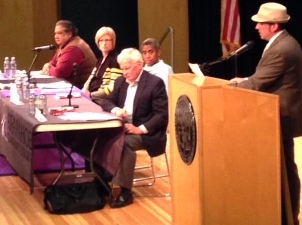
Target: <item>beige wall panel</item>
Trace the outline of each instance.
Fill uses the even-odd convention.
[[[35,53],[31,51],[32,48],[41,45],[54,44],[53,33],[54,25],[57,19],[57,1],[53,0],[0,0],[0,25],[1,29],[0,42],[0,61],[2,61],[6,55],[10,57],[15,56],[18,64],[18,69],[28,69],[34,57]],[[38,56],[35,69],[40,69],[44,61],[49,59],[52,56],[53,52],[41,52]],[[3,70],[2,65],[0,69]]]
[[[138,3],[139,32],[139,39],[140,43],[145,39],[149,37],[160,39],[163,35],[167,28],[171,26],[174,31],[174,60],[172,60],[171,55],[171,33],[167,36],[162,45],[162,58],[166,63],[171,64],[173,63],[173,68],[175,73],[183,72],[187,72],[188,70],[189,51],[188,49],[189,43],[188,38],[188,4],[186,0],[139,0]]]
[[[55,44],[54,37],[54,30],[55,24],[58,19],[58,12],[59,6],[57,6],[57,0],[33,0],[33,31],[34,35],[33,46],[42,46],[46,45]],[[46,51],[40,52],[35,65],[36,65],[35,69],[41,69],[43,64],[51,59],[54,54],[54,51]]]

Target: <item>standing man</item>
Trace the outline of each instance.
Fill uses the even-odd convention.
[[[118,56],[117,60],[123,72],[123,76],[119,77],[115,82],[113,92],[102,101],[101,105],[104,110],[112,113],[124,119],[125,122],[124,127],[126,132],[124,145],[120,163],[117,173],[112,179],[112,183],[121,187],[121,191],[116,199],[111,202],[111,208],[118,208],[126,206],[133,202],[133,196],[131,191],[133,184],[134,172],[136,160],[136,150],[145,149],[152,158],[165,152],[167,138],[166,133],[168,121],[168,99],[163,80],[143,70],[144,61],[141,54],[138,49],[128,48],[122,51]]]
[[[54,38],[58,48],[54,56],[51,61],[45,64],[42,69],[42,74],[48,75],[65,79],[77,87],[81,89],[86,81],[90,75],[97,62],[96,58],[89,45],[82,39],[78,35],[78,30],[74,24],[70,21],[66,20],[61,20],[56,23],[54,33]],[[75,62],[78,66],[77,77],[73,77],[74,71],[73,65]]]
[[[297,167],[294,158],[294,137],[301,136],[302,122],[302,97],[301,93],[302,89],[301,83],[302,77],[302,52],[299,44],[284,28],[285,24],[289,21],[290,17],[287,13],[286,7],[278,3],[270,2],[260,6],[258,13],[250,18],[257,23],[256,26],[261,39],[268,41],[254,74],[247,78],[235,78],[230,81],[237,83],[237,86],[240,87],[279,95],[280,99],[281,127],[283,148],[288,179],[289,188],[293,217],[295,225],[300,224],[298,219],[300,204],[300,182]],[[283,220],[284,222],[284,213]]]
[[[164,62],[164,61],[160,59],[161,52],[159,43],[156,39],[152,38],[148,38],[142,42],[141,46],[141,50],[145,64],[144,69],[152,74],[157,76],[161,78],[164,81],[166,88],[168,94],[168,76],[174,73],[172,67]]]

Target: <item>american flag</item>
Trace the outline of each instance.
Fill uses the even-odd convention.
[[[241,46],[240,24],[240,18],[238,0],[221,0],[221,40],[223,56],[224,57],[228,56],[229,54],[237,49]]]

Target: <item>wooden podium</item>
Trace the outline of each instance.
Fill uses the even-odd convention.
[[[279,96],[228,86],[229,81],[205,76],[205,81],[193,74],[187,73],[172,75],[169,82],[170,114],[169,130],[170,134],[171,165],[172,211],[173,224],[178,225],[235,225],[239,224],[250,225],[281,225],[281,190],[280,145]],[[192,109],[186,110],[186,104],[180,104],[180,99],[189,99]],[[196,140],[196,151],[194,157],[192,154],[194,145]],[[192,125],[192,120],[196,125],[196,129],[187,127]],[[192,113],[196,119],[190,118]],[[184,147],[185,152],[181,152]]]

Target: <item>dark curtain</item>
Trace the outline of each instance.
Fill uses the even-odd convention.
[[[193,63],[204,64],[202,63],[212,62],[220,58],[222,55],[220,40],[220,20],[221,0],[188,0],[189,10],[189,61]],[[242,54],[235,60],[224,61],[209,67],[209,75],[215,77],[226,79],[229,79],[237,75],[242,77],[252,75],[260,58],[265,45],[267,42],[260,39],[257,30],[255,30],[256,23],[251,20],[251,16],[256,14],[261,4],[270,1],[252,0],[254,1],[239,0],[239,5],[241,24],[241,43],[244,44],[252,39],[255,43],[254,48]],[[302,22],[301,18],[302,12],[302,7],[301,0],[285,0],[283,1],[274,1],[287,6],[288,14],[292,17],[286,27],[287,30],[302,44]]]
[[[110,26],[115,30],[117,38],[116,46],[117,52],[127,47],[138,47],[138,23],[137,0],[115,0],[111,1],[105,0],[59,0],[61,19],[67,19],[72,21],[76,25],[79,30],[79,36],[83,38],[90,46],[98,58],[101,54],[96,45],[94,39],[97,30],[103,26]]]

